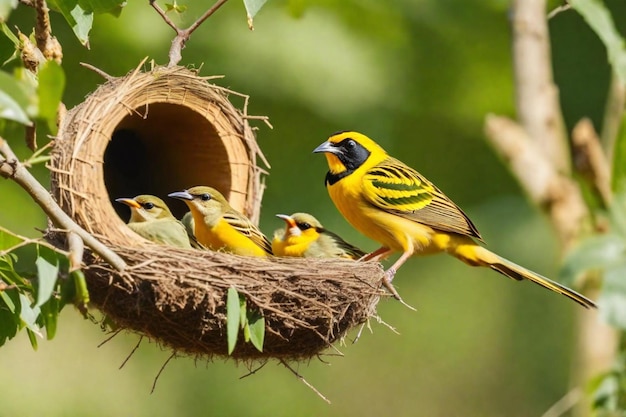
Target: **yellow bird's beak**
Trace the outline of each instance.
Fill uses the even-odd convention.
[[[131,198],[119,198],[114,201],[122,203],[132,208],[137,208],[135,209],[141,208],[141,206],[138,202]]]
[[[282,214],[276,214],[276,218],[277,217],[285,221],[287,224],[289,228],[297,227],[296,221],[290,216]]]
[[[188,200],[190,201],[194,199],[193,195],[191,195],[188,191],[184,190],[185,191],[175,192],[168,194],[168,197],[174,198],[182,200]]]

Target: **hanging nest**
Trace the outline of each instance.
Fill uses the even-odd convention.
[[[85,271],[92,302],[120,326],[147,336],[177,351],[195,355],[227,355],[226,314],[226,293],[231,286],[247,298],[248,309],[258,310],[265,318],[266,332],[263,353],[240,340],[231,357],[242,359],[269,358],[303,359],[316,355],[373,315],[382,292],[379,287],[383,271],[379,264],[339,260],[261,259],[207,251],[177,249],[154,244],[133,233],[125,224],[128,214],[123,206],[113,202],[115,198],[151,194],[163,198],[179,218],[187,210],[183,203],[165,197],[168,193],[198,185],[209,185],[223,193],[233,206],[258,223],[264,171],[257,165],[257,160],[266,163],[259,149],[246,112],[247,97],[214,85],[190,69],[156,67],[146,72],[134,71],[123,77],[111,78],[65,116],[54,146],[51,163],[53,195],[62,208],[81,226],[100,239],[124,259],[128,266],[121,274],[93,253],[87,254]],[[227,98],[238,95],[244,103],[242,113]]]

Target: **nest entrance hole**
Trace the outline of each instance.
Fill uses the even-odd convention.
[[[111,200],[122,197],[133,197],[140,194],[151,194],[162,198],[179,219],[187,210],[184,203],[168,198],[167,194],[197,185],[210,185],[218,189],[228,197],[231,190],[231,170],[229,153],[226,146],[215,127],[204,116],[189,108],[181,105],[165,103],[154,103],[141,109],[135,109],[133,113],[123,118],[114,130],[104,155],[104,180]],[[122,205],[113,203],[117,213],[124,219],[128,219],[128,209]]]

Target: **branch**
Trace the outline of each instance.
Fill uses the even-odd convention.
[[[545,16],[546,0],[514,0],[512,8],[513,50],[514,72],[516,88],[516,105],[519,123],[527,130],[528,134],[537,147],[541,149],[552,164],[558,171],[566,174],[571,172],[569,153],[567,147],[567,136],[560,107],[557,88],[554,84],[552,71],[551,54],[547,21]]]
[[[156,0],[149,0],[150,4],[161,17],[167,25],[174,29],[176,33],[176,37],[172,40],[172,44],[168,55],[169,59],[168,68],[178,64],[182,58],[182,50],[193,32],[207,19],[212,15],[224,4],[229,0],[219,0],[209,9],[186,29],[179,29],[176,25],[167,15],[165,11],[156,3]]]
[[[34,5],[37,15],[35,30],[35,36],[38,48],[46,59],[50,59],[54,60],[60,64],[63,56],[61,45],[51,32],[51,27],[48,8],[45,0],[34,0]]]
[[[20,162],[8,144],[7,141],[0,137],[0,176],[11,179],[17,183],[28,192],[28,193],[58,227],[65,229],[69,232],[76,233],[93,251],[99,255],[114,268],[119,271],[123,271],[127,266],[123,259],[74,222],[58,205],[49,193],[24,166]]]
[[[572,133],[572,137],[574,161],[576,169],[589,183],[593,189],[600,197],[605,206],[610,205],[612,198],[610,165],[603,150],[598,136],[591,121],[587,118],[583,118],[575,126]]]
[[[507,162],[517,180],[535,204],[546,209],[549,214],[564,248],[569,248],[575,241],[579,235],[581,225],[588,213],[580,191],[576,183],[568,177],[559,172],[543,151],[521,126],[509,118],[492,115],[487,115],[485,123],[485,134],[495,149]]]

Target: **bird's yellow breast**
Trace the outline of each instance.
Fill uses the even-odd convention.
[[[249,238],[238,231],[225,221],[220,219],[214,226],[209,227],[203,222],[195,221],[195,235],[197,239],[202,245],[206,246],[212,250],[217,251],[221,250],[239,255],[248,256],[256,256],[263,257],[267,255],[265,251],[257,245]]]
[[[305,253],[310,247],[312,242],[316,241],[316,236],[311,236],[307,234],[302,234],[298,236],[291,235],[284,239],[278,236],[273,239],[272,246],[272,252],[277,256],[302,257],[306,257]]]

